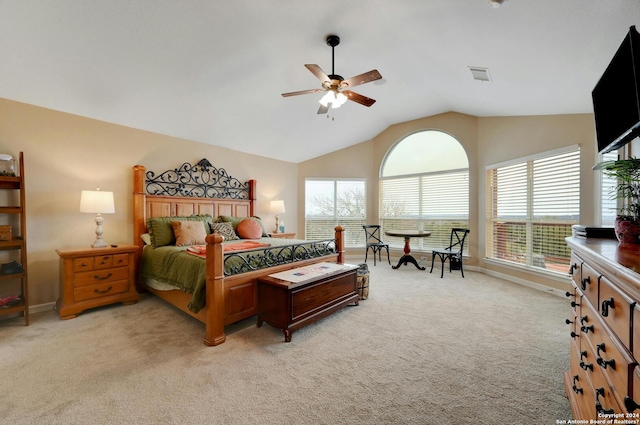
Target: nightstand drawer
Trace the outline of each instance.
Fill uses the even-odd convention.
[[[74,289],[74,301],[80,301],[108,296],[125,292],[127,292],[130,283],[126,279],[124,280],[115,281],[79,287]]]
[[[127,280],[129,277],[129,267],[119,267],[105,270],[95,270],[86,272],[82,272],[75,274],[74,283],[74,287],[78,287],[122,280]]]

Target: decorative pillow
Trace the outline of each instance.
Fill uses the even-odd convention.
[[[236,232],[240,238],[245,239],[258,239],[262,236],[263,230],[259,223],[255,219],[249,218],[245,218],[238,224],[236,228]]]
[[[158,247],[169,245],[175,245],[176,241],[171,224],[171,221],[201,221],[207,223],[212,222],[212,216],[207,214],[202,215],[184,216],[162,217],[155,217],[147,219],[147,228],[150,235],[152,245],[157,248]],[[209,226],[205,226],[205,230],[209,232]]]
[[[151,238],[149,234],[150,233],[143,233],[145,234],[141,234],[140,236],[145,245],[151,245]]]
[[[239,238],[233,228],[232,224],[227,222],[214,222],[209,224],[212,233],[217,233],[223,236],[226,241],[233,240],[238,240]]]
[[[171,221],[171,225],[176,239],[176,246],[201,245],[206,243],[205,239],[207,235],[204,221]]]
[[[217,219],[223,222],[227,222],[232,224],[234,230],[237,234],[237,225],[247,217],[237,217],[221,215]],[[268,235],[260,217],[254,216],[250,218],[258,222],[262,229],[262,237],[267,237]]]
[[[252,216],[251,218],[257,221],[260,225],[262,229],[262,237],[268,237],[268,234],[264,225],[260,217],[256,216]]]

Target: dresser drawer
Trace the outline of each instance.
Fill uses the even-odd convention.
[[[598,286],[601,274],[596,271],[587,264],[583,262],[581,269],[581,278],[578,287],[586,297],[593,306],[598,306]]]
[[[113,281],[97,284],[78,287],[74,289],[74,301],[80,301],[104,297],[127,292],[129,285],[128,280],[120,280],[116,281]]]
[[[632,374],[635,365],[635,361],[629,352],[620,342],[615,336],[610,336],[609,331],[603,320],[602,320],[589,305],[586,309],[583,305],[582,311],[583,317],[589,317],[589,329],[585,332],[581,332],[581,350],[588,349],[588,355],[590,359],[595,359],[594,369],[603,375],[610,384],[618,404],[623,405],[623,398],[630,393],[630,386]]]
[[[74,280],[74,287],[79,287],[88,285],[92,285],[121,280],[127,280],[129,277],[129,267],[119,267],[103,270],[96,270],[85,272],[76,273]]]
[[[623,411],[620,404],[622,400],[610,386],[601,369],[595,362],[589,361],[589,366],[585,371],[589,384],[585,385],[590,393],[586,398],[594,401],[586,404],[587,417],[593,418],[597,418],[599,409],[616,413],[620,413]],[[587,358],[594,359],[595,354],[588,345],[585,351],[587,351]]]
[[[587,377],[587,372],[584,368],[589,369],[589,359],[580,355],[578,345],[572,341],[570,344],[570,369],[569,373],[570,383],[568,390],[572,391],[570,395],[575,401],[581,412],[578,417],[586,416],[589,411],[594,410],[595,402],[594,393],[590,382]]]
[[[635,304],[630,298],[619,291],[606,277],[602,277],[600,281],[600,293],[598,306],[600,314],[627,349],[631,350],[631,339],[632,329],[630,325],[632,322],[632,312]]]

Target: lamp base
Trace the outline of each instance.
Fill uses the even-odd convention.
[[[103,217],[99,214],[97,214],[95,219],[96,223],[96,239],[92,245],[90,246],[93,248],[103,248],[109,246],[102,238],[103,232],[102,224],[103,222]]]

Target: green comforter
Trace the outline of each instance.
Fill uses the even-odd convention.
[[[196,313],[205,306],[206,268],[205,259],[186,252],[187,247],[166,246],[155,248],[147,245],[143,251],[140,273],[142,277],[154,279],[171,285],[182,291],[193,294],[187,308]],[[258,241],[270,244],[270,248],[244,251],[234,251],[225,253],[224,272],[226,276],[286,263],[320,256],[335,252],[335,248],[327,246],[327,241],[319,242],[312,242],[300,240],[271,238],[262,238]],[[241,243],[241,241],[227,241],[225,244]]]

